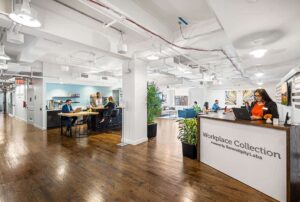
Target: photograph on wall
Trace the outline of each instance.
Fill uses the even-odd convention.
[[[289,83],[286,82],[282,83],[281,88],[281,104],[284,105],[288,105],[288,84]]]
[[[175,105],[178,106],[187,106],[188,104],[188,96],[175,96]]]
[[[237,91],[225,91],[225,105],[236,105],[237,103]]]
[[[244,106],[246,102],[252,103],[254,100],[254,90],[243,90],[242,94],[243,92],[243,104]]]

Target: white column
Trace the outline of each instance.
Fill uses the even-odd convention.
[[[147,78],[146,63],[135,59],[128,61],[124,62],[123,67],[123,102],[125,105],[123,127],[123,138],[125,143],[135,145],[147,141],[147,108],[146,104],[147,88]]]

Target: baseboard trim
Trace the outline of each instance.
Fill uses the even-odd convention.
[[[20,117],[16,116],[13,117],[19,120],[23,121],[27,123],[27,120],[24,119]]]
[[[45,128],[37,124],[33,124],[33,126],[42,130],[45,130]]]
[[[137,145],[148,141],[148,140],[147,136],[146,138],[137,139],[137,140],[126,139],[125,137],[124,142],[124,143],[132,145]]]

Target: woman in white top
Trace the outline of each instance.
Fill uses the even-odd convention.
[[[96,106],[102,106],[103,105],[102,101],[102,97],[99,91],[98,93],[97,91],[95,101]]]

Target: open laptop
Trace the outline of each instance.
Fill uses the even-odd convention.
[[[81,112],[82,108],[81,107],[77,107],[74,111],[74,113],[76,113]]]
[[[246,110],[248,109],[242,108],[232,108],[234,114],[236,118],[236,119],[243,120],[251,120],[251,117],[248,111]]]

